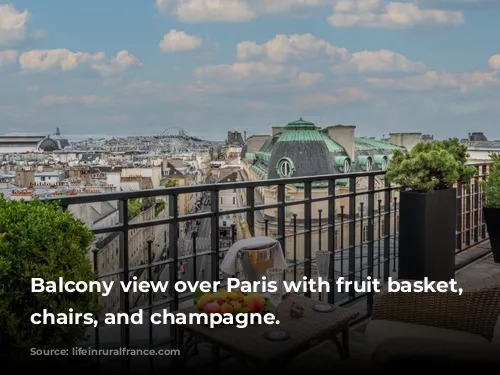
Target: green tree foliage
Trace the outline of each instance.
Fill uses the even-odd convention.
[[[4,334],[3,343],[9,353],[24,353],[31,348],[69,348],[85,336],[86,329],[85,325],[33,325],[30,320],[31,313],[41,313],[44,308],[53,313],[67,313],[71,307],[75,312],[96,314],[101,311],[97,295],[92,293],[31,293],[31,278],[42,278],[47,281],[56,280],[60,277],[70,281],[92,281],[95,277],[92,265],[87,256],[89,247],[94,237],[82,221],[76,219],[68,212],[62,212],[56,202],[50,203],[37,200],[30,202],[7,200],[0,196],[0,316],[2,325],[0,334]]]
[[[139,215],[141,211],[142,204],[143,204],[141,199],[131,199],[127,201],[128,215],[127,214],[128,218],[129,221]]]
[[[136,217],[143,211],[151,207],[155,204],[155,198],[153,197],[149,197],[145,198],[129,199],[127,203],[128,207],[128,219],[129,221]]]
[[[165,185],[166,188],[172,187],[176,187],[178,184],[176,180],[174,179],[168,179],[167,183]]]
[[[396,184],[401,185],[403,189],[418,192],[429,192],[442,189],[451,188],[457,182],[461,182],[467,186],[477,170],[474,167],[466,165],[468,156],[466,146],[460,144],[457,138],[444,141],[423,142],[418,144],[408,153],[404,153],[400,151],[396,151],[387,172],[387,177],[390,182]]]
[[[489,174],[486,180],[483,184],[483,193],[485,201],[484,204],[485,207],[494,208],[500,208],[500,153],[496,153],[491,155],[492,163],[490,166]]]

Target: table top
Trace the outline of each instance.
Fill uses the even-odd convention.
[[[312,341],[323,340],[330,335],[340,333],[348,323],[356,319],[360,315],[356,311],[336,306],[334,311],[327,313],[316,312],[311,308],[319,302],[309,298],[296,295],[290,295],[285,297],[279,307],[278,318],[280,325],[252,325],[245,328],[236,328],[236,325],[221,325],[211,328],[205,325],[186,324],[179,327],[228,351],[239,354],[245,358],[261,362],[268,362],[297,353],[309,348]],[[285,341],[270,341],[265,338],[265,332],[280,329],[287,331],[291,337]],[[304,315],[300,318],[291,318],[290,313],[290,308],[293,301],[304,307]],[[193,306],[177,312],[186,314],[199,311]]]

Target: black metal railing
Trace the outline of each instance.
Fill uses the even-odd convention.
[[[258,181],[246,181],[248,177],[243,169],[240,173],[241,182],[156,189],[130,192],[71,196],[58,199],[64,210],[74,205],[117,201],[119,224],[91,229],[99,237],[119,232],[118,243],[109,242],[106,249],[93,249],[93,260],[98,279],[118,279],[126,283],[134,277],[138,279],[169,281],[169,288],[163,292],[131,295],[118,288],[120,294],[102,302],[111,310],[129,315],[139,311],[148,314],[166,309],[174,311],[192,303],[192,293],[179,292],[172,287],[178,280],[223,280],[225,276],[220,274],[219,265],[230,245],[239,238],[238,227],[232,223],[229,235],[225,232],[221,235],[221,220],[246,220],[253,236],[265,235],[275,237],[280,242],[289,265],[288,278],[297,280],[299,276],[315,277],[315,250],[331,250],[330,276],[332,284],[339,276],[351,281],[364,280],[368,276],[386,281],[390,277],[397,277],[399,205],[399,190],[387,182],[382,171]],[[99,325],[92,336],[96,347],[112,346],[126,348],[141,346],[155,347],[174,344],[175,329],[171,326],[154,325],[146,318],[143,325],[121,324],[117,326]],[[457,199],[460,204],[457,219],[457,253],[487,238],[482,217],[480,185],[473,183],[471,192],[459,186]],[[128,221],[128,200],[152,197],[166,200],[167,217]],[[328,296],[329,302],[362,308],[363,316],[371,314],[373,295],[351,289],[348,293],[331,292]],[[187,194],[202,194],[209,199],[209,206],[195,213],[181,214],[187,207],[179,207],[179,202],[186,202],[180,197]],[[154,227],[160,228],[159,235],[138,236],[142,243],[137,243],[136,234]],[[224,205],[225,194],[236,194],[236,204],[229,208]],[[484,179],[487,167],[479,165],[476,180]],[[154,251],[156,236],[163,239],[158,254]],[[187,227],[190,222],[188,231],[179,230],[180,226]],[[126,358],[126,366],[130,366],[130,359]]]
[[[461,182],[457,184],[457,195],[456,252],[458,254],[487,239],[488,235],[483,214],[483,198],[481,190],[481,184],[485,179],[489,172],[489,168],[487,163],[476,165],[477,173],[468,186],[464,186]]]

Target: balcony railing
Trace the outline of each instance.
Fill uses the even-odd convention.
[[[91,229],[97,236],[118,233],[116,245],[112,246],[113,241],[101,241],[107,247],[93,250],[94,267],[99,279],[114,279],[127,282],[135,276],[139,279],[169,281],[170,286],[180,279],[218,281],[226,277],[219,272],[220,263],[231,244],[240,237],[238,226],[225,224],[230,227],[228,238],[221,238],[222,222],[246,220],[254,236],[267,235],[279,240],[289,264],[288,278],[315,277],[315,252],[319,249],[333,252],[330,275],[333,281],[343,275],[348,281],[364,280],[368,276],[386,281],[390,277],[397,277],[398,265],[399,189],[386,181],[384,172],[371,172],[259,181],[247,181],[84,196],[80,195],[58,199],[65,210],[75,205],[117,201],[119,224]],[[480,165],[470,187],[457,186],[457,254],[487,239],[482,212],[482,200],[479,182],[487,175],[487,165]],[[126,348],[145,346],[151,348],[174,344],[175,329],[146,322],[143,326],[119,325],[119,332],[110,332],[114,326],[99,325],[93,333],[93,346],[100,348],[112,346]],[[192,303],[192,294],[180,293],[171,288],[163,293],[134,294],[126,293],[120,288],[118,294],[103,302],[111,310],[129,314],[142,310],[149,314],[162,309],[173,311]],[[152,220],[128,220],[128,200],[151,197],[166,199],[168,215],[161,215]],[[330,303],[352,306],[363,311],[365,317],[370,314],[374,295],[352,290],[348,293],[331,292],[328,296]],[[191,200],[180,197],[194,194],[209,202],[207,210],[193,213],[185,213],[191,208],[179,205]],[[228,196],[234,204],[228,209],[223,201]],[[244,170],[238,173],[243,181],[248,177]],[[161,229],[155,235],[154,227]],[[132,258],[140,260],[131,264]]]

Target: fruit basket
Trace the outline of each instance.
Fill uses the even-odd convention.
[[[220,289],[216,292],[203,292],[199,291],[195,293],[194,299],[194,303],[199,311],[209,314],[230,314],[253,313],[264,313],[268,308],[268,299],[266,299],[257,293],[234,291],[229,292],[224,289]]]

